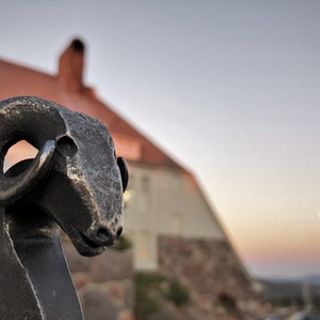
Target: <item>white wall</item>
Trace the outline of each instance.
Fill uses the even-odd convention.
[[[126,197],[130,199],[126,202],[125,219],[125,229],[128,234],[134,243],[135,259],[135,264],[137,269],[144,269],[151,270],[157,268],[157,239],[159,234],[164,235],[173,235],[188,238],[206,238],[220,240],[225,239],[224,233],[216,219],[212,210],[208,205],[199,188],[191,177],[184,173],[168,168],[157,168],[130,164],[130,171],[131,177]]]

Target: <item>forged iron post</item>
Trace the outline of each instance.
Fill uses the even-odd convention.
[[[113,141],[109,132],[99,121],[80,113],[74,112],[54,103],[34,97],[17,97],[0,102],[0,258],[1,264],[0,287],[0,318],[6,320],[78,320],[83,319],[81,308],[67,267],[60,240],[60,228],[66,233],[79,253],[86,256],[94,256],[100,254],[118,238],[122,231],[123,194],[128,181],[128,171],[123,158],[116,158]],[[25,140],[40,150],[35,159],[23,160],[4,173],[3,166],[6,154],[10,147],[20,140]]]

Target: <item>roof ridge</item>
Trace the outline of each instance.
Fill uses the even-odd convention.
[[[30,72],[38,74],[40,74],[49,78],[56,79],[57,77],[57,75],[52,74],[45,72],[38,68],[30,65],[23,65],[22,62],[17,62],[17,61],[6,58],[4,58],[0,56],[0,63],[3,63],[11,66],[11,67],[23,69]]]
[[[172,155],[167,151],[162,149],[162,147],[139,128],[138,128],[120,112],[116,111],[110,104],[103,101],[94,91],[91,87],[84,86],[84,90],[80,92],[70,92],[59,83],[57,75],[53,75],[47,72],[44,72],[30,66],[25,66],[20,63],[0,58],[0,71],[2,66],[3,70],[0,73],[0,99],[9,97],[15,95],[33,95],[52,100],[60,104],[67,106],[75,111],[86,113],[97,118],[101,121],[108,127],[112,134],[118,134],[136,139],[139,148],[139,158],[128,160],[142,164],[160,166],[175,168],[191,175],[191,173],[176,161]],[[27,81],[20,81],[18,86],[12,79],[18,75],[21,79],[27,78]],[[6,81],[7,77],[11,77],[11,81]],[[43,77],[51,81],[43,81]]]

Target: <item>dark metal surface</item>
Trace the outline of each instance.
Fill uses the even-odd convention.
[[[59,227],[66,233],[80,254],[88,256],[94,256],[103,252],[107,246],[112,245],[122,230],[122,211],[123,203],[122,194],[128,182],[128,172],[124,160],[115,156],[114,145],[109,132],[99,121],[85,115],[71,111],[51,102],[33,97],[17,97],[0,102],[0,255],[2,270],[0,277],[0,319],[17,320],[23,319],[44,320],[68,319],[73,320],[83,319],[81,309],[70,277],[61,246],[59,234]],[[32,160],[25,160],[17,164],[4,175],[3,170],[4,157],[9,148],[19,140],[26,140],[40,150],[36,158]]]

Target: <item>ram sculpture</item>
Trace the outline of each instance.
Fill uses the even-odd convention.
[[[34,97],[15,97],[0,102],[0,261],[1,265],[0,284],[0,319],[8,320],[78,320],[83,318],[80,304],[70,277],[60,240],[60,229],[68,236],[79,253],[85,256],[94,256],[100,254],[121,235],[123,220],[123,194],[128,181],[128,172],[124,159],[116,157],[113,140],[109,132],[99,121],[80,113],[74,112],[54,103]],[[25,140],[39,150],[36,158],[21,161],[4,173],[4,161],[9,148],[20,140]]]

